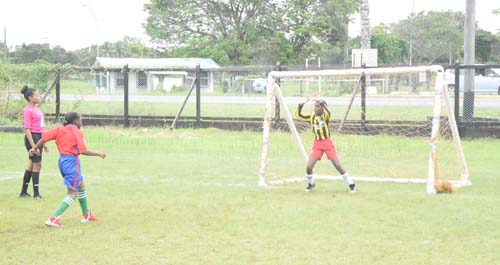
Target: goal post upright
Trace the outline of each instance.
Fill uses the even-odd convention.
[[[449,100],[445,100],[445,104],[447,109],[448,117],[449,122],[450,122],[454,145],[458,156],[459,162],[461,169],[461,176],[460,183],[455,183],[455,187],[460,187],[464,186],[471,185],[469,178],[469,172],[468,167],[462,145],[461,144],[461,140],[456,121],[455,113],[453,108],[451,105]],[[448,89],[444,84],[442,87],[442,91],[445,99],[449,99],[449,94]]]
[[[394,75],[428,72],[432,72],[436,78],[434,88],[434,103],[430,141],[430,149],[427,168],[428,167],[427,178],[394,178],[353,176],[354,180],[381,182],[414,183],[426,183],[428,194],[435,194],[434,183],[439,176],[438,159],[438,146],[441,121],[441,115],[442,99],[446,104],[447,112],[453,140],[462,174],[460,182],[462,187],[469,182],[469,175],[468,170],[456,125],[448,98],[448,91],[445,91],[444,78],[444,70],[442,66],[437,65],[427,66],[387,68],[340,69],[334,70],[300,71],[271,71],[268,76],[266,105],[263,129],[263,139],[259,175],[259,186],[276,185],[304,181],[303,177],[292,178],[273,180],[267,180],[266,175],[267,160],[272,117],[272,111],[273,103],[276,97],[284,110],[287,123],[299,151],[306,165],[308,157],[301,139],[294,124],[293,118],[284,99],[281,87],[274,81],[278,78],[311,77],[319,77],[345,76],[354,75],[361,76],[362,73],[373,75],[381,75],[396,74]],[[318,179],[342,179],[337,176],[317,176]],[[422,175],[426,174],[422,171]]]
[[[270,131],[272,119],[273,93],[275,83],[275,79],[270,75],[268,77],[266,93],[266,99],[265,112],[263,126],[263,140],[262,145],[261,158],[259,172],[259,179],[258,186],[265,186],[267,185],[265,177],[267,153],[268,153],[269,141]]]

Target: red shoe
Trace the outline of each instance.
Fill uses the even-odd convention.
[[[89,210],[88,214],[84,215],[81,217],[81,221],[82,223],[86,223],[90,221],[99,221],[99,217],[98,219],[93,213],[92,210]]]
[[[45,225],[48,227],[57,227],[59,228],[63,226],[60,222],[59,217],[60,216],[55,216],[57,217],[50,217],[46,220]]]

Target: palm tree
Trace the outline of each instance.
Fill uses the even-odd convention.
[[[360,9],[361,23],[361,48],[364,49],[370,49],[371,47],[371,30],[370,26],[369,9],[369,4],[368,0],[362,0]]]

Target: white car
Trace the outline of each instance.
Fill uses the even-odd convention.
[[[500,95],[500,69],[480,69],[476,70],[476,74],[474,78],[474,91],[477,93],[491,94],[495,94]],[[455,85],[455,69],[447,69],[445,72],[445,82],[448,87],[450,91],[454,91]],[[460,92],[463,92],[464,86],[464,69],[460,69]]]

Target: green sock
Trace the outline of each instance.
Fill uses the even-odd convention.
[[[67,195],[63,200],[59,206],[52,215],[52,217],[54,217],[59,216],[63,214],[65,210],[67,210],[71,204],[72,204],[75,199],[75,197],[71,195]]]
[[[81,208],[83,216],[84,215],[88,214],[87,198],[85,189],[79,189],[77,193],[77,195]]]

